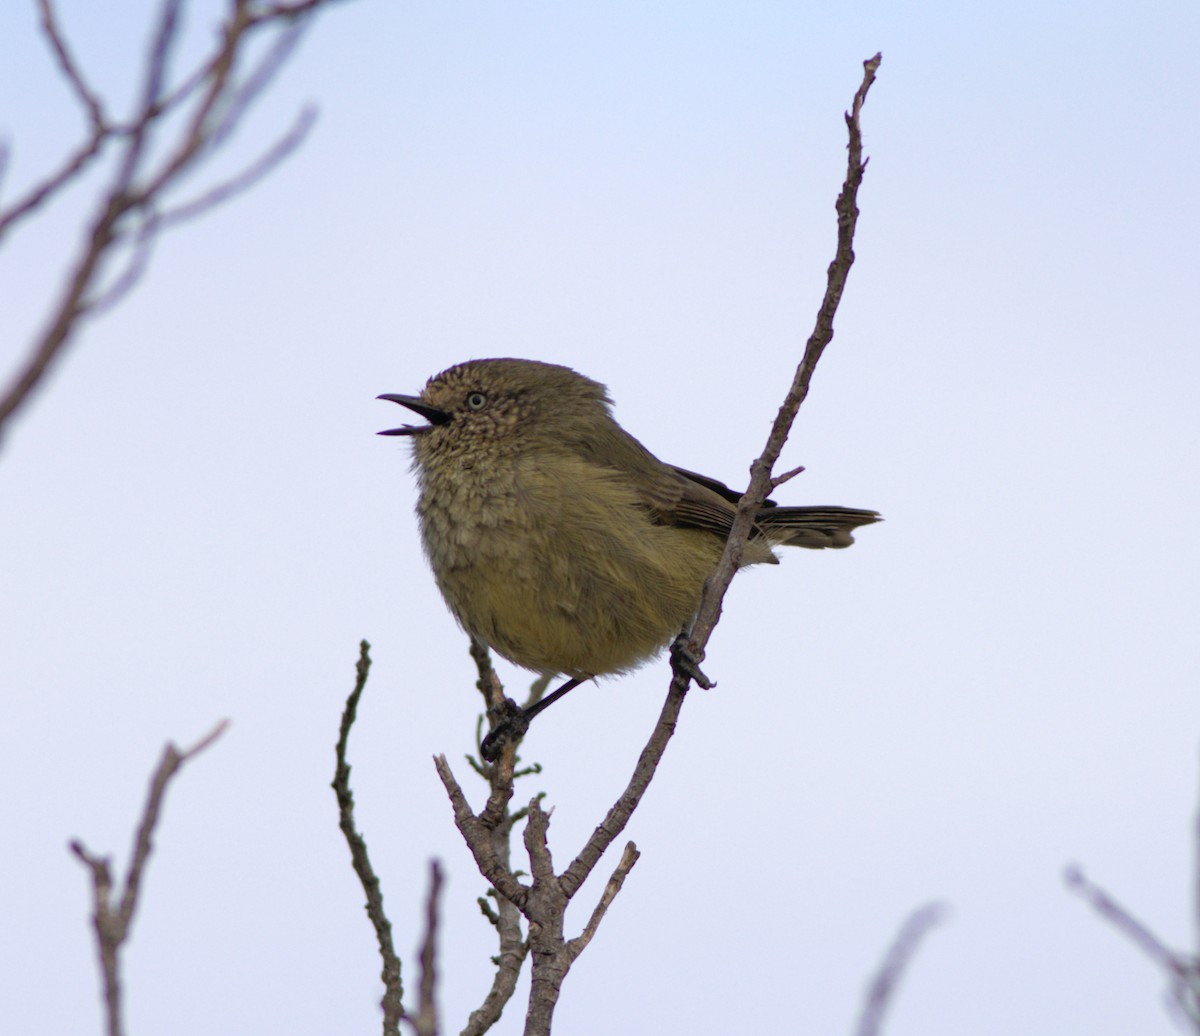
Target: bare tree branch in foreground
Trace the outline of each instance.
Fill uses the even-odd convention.
[[[228,721],[222,720],[211,732],[190,748],[181,751],[173,743],[167,745],[151,782],[148,796],[140,819],[124,881],[120,889],[115,890],[110,857],[91,854],[80,840],[72,840],[69,848],[92,872],[94,906],[93,921],[104,988],[108,1036],[123,1036],[120,952],[128,936],[137,907],[141,881],[153,846],[153,837],[168,785],[184,764],[211,745],[227,729]]]
[[[1130,939],[1161,969],[1168,979],[1167,1005],[1169,1010],[1195,1033],[1200,1034],[1200,958],[1171,950],[1141,922],[1103,889],[1089,880],[1077,865],[1066,868],[1064,879],[1068,887],[1077,893],[1091,905],[1094,910]]]
[[[856,1036],[878,1036],[882,1031],[883,1018],[895,997],[898,987],[922,940],[945,916],[945,909],[941,904],[933,903],[918,909],[903,924],[870,986],[856,1030]]]
[[[347,760],[348,736],[357,715],[357,707],[366,684],[371,663],[369,642],[362,640],[356,670],[356,683],[344,706],[336,750],[335,776],[331,786],[335,792],[339,814],[339,824],[349,846],[353,866],[366,895],[366,911],[375,931],[383,966],[381,976],[385,991],[381,1000],[384,1036],[396,1036],[399,1031],[399,1022],[405,1015],[400,961],[394,947],[391,924],[385,913],[380,882],[371,864],[365,840],[357,829],[354,816],[354,799],[349,783],[351,768]]]
[[[42,30],[59,71],[77,101],[87,125],[85,137],[63,160],[16,200],[0,208],[0,240],[93,168],[102,156],[111,156],[112,171],[96,199],[82,242],[71,259],[61,296],[51,305],[45,324],[0,396],[0,441],[9,421],[60,358],[82,322],[118,302],[145,272],[154,243],[165,229],[205,213],[256,184],[304,141],[316,115],[312,108],[304,109],[291,127],[240,172],[184,201],[172,202],[172,191],[225,145],[251,105],[275,77],[317,12],[336,0],[298,0],[292,3],[268,3],[261,0],[231,0],[226,19],[207,54],[187,74],[171,76],[171,56],[180,47],[185,0],[163,0],[142,61],[140,93],[128,118],[114,116],[73,55],[52,0],[37,0]],[[274,33],[264,53],[243,73],[236,71],[249,62],[252,39]],[[122,268],[105,283],[105,272],[115,264]],[[1,180],[8,154],[0,153]]]
[[[547,839],[549,818],[536,796],[526,808],[525,848],[530,862],[531,882],[521,882],[508,863],[507,836],[516,817],[509,814],[516,760],[516,743],[508,741],[495,764],[470,762],[489,781],[490,793],[480,813],[474,813],[443,755],[434,763],[450,798],[455,821],[480,870],[502,903],[506,901],[528,921],[528,952],[532,959],[532,984],[525,1029],[526,1036],[548,1036],[561,985],[572,964],[588,942],[639,854],[630,841],[584,931],[568,940],[564,930],[565,909],[613,841],[620,836],[649,785],[674,730],[690,681],[707,682],[696,668],[721,611],[721,603],[739,563],[756,513],[772,488],[791,474],[774,481],[772,471],[821,355],[833,334],[833,320],[854,256],[852,245],[858,212],[856,199],[864,168],[859,117],[882,57],[877,55],[864,63],[864,77],[846,116],[849,138],[848,172],[837,204],[838,242],[815,327],[762,454],[751,466],[751,483],[742,499],[719,566],[709,581],[690,632],[672,652],[672,681],[663,709],[626,788],[575,858],[556,875]],[[484,650],[472,648],[480,671],[480,685],[490,710],[504,698]],[[465,1033],[481,1033],[500,1016],[497,1010],[484,1018],[473,1015]]]
[[[417,1036],[437,1036],[439,1024],[436,1002],[437,973],[436,964],[436,948],[439,919],[440,896],[443,879],[440,864],[436,859],[430,863],[430,885],[426,906],[425,932],[419,955],[420,968],[418,1010],[409,1020]]]

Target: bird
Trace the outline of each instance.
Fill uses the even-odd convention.
[[[705,582],[721,556],[741,494],[716,479],[661,461],[616,422],[606,387],[568,367],[529,359],[469,359],[432,376],[418,396],[389,393],[377,397],[412,410],[427,423],[385,429],[379,435],[408,437],[419,489],[416,509],[423,546],[439,590],[458,623],[469,634],[521,668],[568,678],[566,683],[483,743],[484,758],[495,758],[504,742],[522,736],[533,715],[577,685],[599,676],[626,673],[653,658],[686,627],[697,610]],[[843,548],[852,544],[854,529],[882,520],[877,511],[836,506],[784,507],[768,499],[759,510],[740,564],[778,564],[773,547]]]

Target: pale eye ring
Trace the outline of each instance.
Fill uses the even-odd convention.
[[[469,408],[477,411],[483,409],[487,403],[487,399],[486,395],[480,392],[472,392],[467,397],[466,401]]]

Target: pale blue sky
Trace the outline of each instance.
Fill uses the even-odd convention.
[[[783,462],[808,466],[780,499],[878,508],[888,518],[845,553],[796,553],[736,581],[706,664],[720,688],[691,696],[664,767],[629,832],[644,853],[594,942],[567,979],[557,1019],[562,1033],[848,1032],[868,977],[904,915],[933,898],[954,911],[923,949],[888,1022],[888,1034],[1172,1033],[1156,972],[1061,885],[1062,867],[1078,861],[1176,947],[1189,945],[1200,709],[1197,619],[1197,138],[1194,4],[1020,4],[404,3],[356,0],[325,15],[215,172],[234,169],[313,100],[322,114],[308,145],[260,189],[165,240],[138,292],[88,330],[13,429],[0,454],[3,732],[0,768],[6,907],[0,953],[13,1032],[54,1035],[99,1024],[85,874],[64,848],[71,836],[122,855],[162,741],[191,742],[227,715],[232,730],[173,787],[128,962],[130,1032],[373,1032],[379,967],[329,793],[334,733],[361,636],[372,640],[376,663],[352,743],[355,791],[401,947],[410,960],[428,856],[440,856],[448,874],[442,1001],[451,1033],[484,994],[494,942],[473,901],[484,887],[458,837],[429,757],[445,751],[461,777],[477,710],[470,660],[420,556],[405,447],[372,434],[396,420],[377,393],[417,391],[429,375],[469,356],[514,355],[565,363],[609,385],[620,421],[664,459],[737,483],[760,447],[820,303],[844,164],[844,113],[870,54],[885,56],[863,118],[868,165],[854,267],[836,331]],[[547,790],[558,860],[574,853],[621,788],[666,692],[662,663],[576,693],[538,720],[524,752],[547,770],[518,795]],[[81,125],[37,38],[32,2],[0,9],[0,135],[14,151],[5,198],[55,158]],[[90,199],[85,187],[0,252],[0,348],[8,371],[46,313]],[[110,93],[127,92],[146,24],[132,3],[118,15],[76,0],[62,14],[82,60]],[[214,4],[189,16],[193,54],[216,21]],[[524,986],[496,1033],[519,1033]],[[571,917],[581,926],[600,890],[597,879]]]

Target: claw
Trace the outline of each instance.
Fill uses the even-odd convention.
[[[492,729],[480,744],[480,753],[485,761],[493,763],[498,760],[506,744],[510,741],[521,741],[529,727],[529,719],[524,711],[511,698],[504,698],[498,705],[489,710],[489,718],[493,724]]]
[[[685,632],[681,633],[670,646],[670,655],[673,668],[684,673],[701,688],[707,690],[714,688],[716,684],[707,677],[699,667],[704,657],[702,650],[697,654],[693,653]]]

